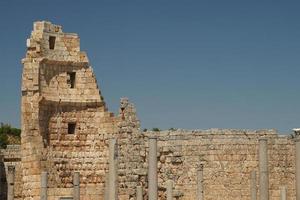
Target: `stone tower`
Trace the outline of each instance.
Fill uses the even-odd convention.
[[[104,185],[107,168],[107,138],[114,133],[114,116],[107,111],[104,100],[98,88],[96,80],[86,54],[80,51],[80,40],[77,34],[69,33],[63,33],[61,26],[55,25],[45,21],[34,22],[34,28],[29,39],[27,39],[27,51],[26,56],[22,61],[23,65],[22,84],[22,139],[21,143],[22,151],[22,176],[23,186],[22,191],[23,199],[40,199],[41,181],[41,171],[48,171],[48,199],[55,199],[59,197],[72,196],[72,175],[75,171],[80,173],[81,187],[85,188],[81,193],[88,199],[95,199],[103,193],[99,185]]]
[[[300,183],[295,180],[295,173],[300,174],[298,148],[300,144],[298,140],[294,141],[293,137],[279,135],[275,130],[247,130],[225,129],[191,130],[173,129],[157,132],[141,131],[135,108],[125,97],[121,99],[119,115],[115,116],[111,113],[107,109],[86,54],[80,51],[79,38],[77,34],[63,33],[62,28],[49,22],[42,21],[34,23],[34,28],[27,42],[27,55],[22,61],[24,65],[22,79],[22,124],[21,147],[21,164],[10,162],[17,160],[9,158],[9,149],[0,152],[0,163],[5,170],[8,165],[14,164],[16,173],[6,172],[9,179],[9,196],[17,200],[37,200],[46,195],[48,200],[76,199],[87,200],[132,200],[137,198],[166,200],[167,197],[185,200],[195,199],[220,200],[246,200],[259,195],[264,199],[279,199],[279,195],[292,200],[296,199],[296,186],[300,189]],[[257,186],[256,172],[260,180]],[[16,158],[20,154],[13,153]],[[6,193],[0,190],[0,195]],[[41,193],[46,190],[47,194]]]

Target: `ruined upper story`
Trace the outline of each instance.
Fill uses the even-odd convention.
[[[80,39],[78,35],[74,33],[64,33],[61,26],[52,24],[51,22],[43,21],[38,21],[34,23],[33,30],[29,39],[27,39],[27,54],[25,59],[36,59],[41,58],[56,61],[58,62],[61,61],[77,62],[88,63],[88,59],[85,52],[80,51]]]
[[[24,65],[23,73],[22,92],[26,94],[26,91],[33,91],[38,92],[46,101],[51,102],[70,103],[68,102],[79,103],[91,103],[99,105],[104,104],[97,82],[92,69],[88,62],[88,58],[85,52],[80,51],[80,39],[78,35],[73,33],[64,33],[61,26],[52,24],[46,21],[39,21],[34,23],[30,38],[27,39],[27,51],[26,56],[22,61]]]

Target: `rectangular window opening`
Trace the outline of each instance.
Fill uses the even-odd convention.
[[[77,72],[67,72],[68,78],[68,84],[70,88],[74,88],[75,87],[76,73]]]
[[[56,37],[52,36],[49,36],[49,49],[52,49],[52,51],[55,47],[55,43]]]
[[[76,127],[76,123],[72,122],[73,123],[68,123],[68,134],[75,134]]]

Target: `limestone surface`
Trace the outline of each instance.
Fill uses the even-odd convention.
[[[151,153],[152,160],[157,160],[156,165],[151,164],[151,170],[157,171],[157,179],[150,176],[150,180],[157,180],[157,186],[149,188],[157,188],[158,200],[172,199],[189,200],[195,199],[214,200],[251,200],[251,192],[260,196],[259,177],[259,139],[267,139],[267,172],[269,184],[268,191],[271,200],[279,199],[281,195],[287,195],[287,199],[296,200],[295,163],[295,141],[293,136],[283,136],[272,130],[260,130],[256,131],[227,129],[191,130],[147,131],[142,133],[134,105],[126,98],[121,98],[119,113],[115,115],[109,112],[90,64],[86,53],[80,50],[80,40],[78,35],[73,33],[64,33],[61,26],[45,21],[34,22],[33,30],[27,41],[27,52],[23,60],[21,114],[22,130],[20,146],[10,146],[0,152],[0,178],[1,182],[0,199],[6,199],[13,186],[13,199],[32,200],[39,200],[46,190],[48,200],[56,200],[67,198],[86,200],[107,200],[113,191],[118,200],[148,199],[149,161],[149,138],[156,138],[157,143],[156,154]],[[10,176],[10,169],[14,169],[14,184],[7,184]],[[110,139],[115,139],[114,147],[109,148]],[[40,179],[47,173],[47,181]]]

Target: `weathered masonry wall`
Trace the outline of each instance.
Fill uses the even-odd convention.
[[[85,53],[80,51],[79,38],[77,34],[63,33],[61,27],[47,22],[36,22],[30,37],[27,41],[27,54],[23,61],[24,66],[22,80],[22,159],[23,185],[22,194],[24,199],[40,199],[41,187],[41,172],[48,172],[48,199],[57,199],[63,197],[73,197],[73,176],[75,172],[79,172],[81,193],[82,197],[89,199],[96,199],[104,194],[104,185],[108,157],[107,142],[108,135],[114,135],[114,118],[112,113],[108,112],[100,92],[94,75]]]
[[[158,167],[159,199],[166,199],[166,182],[171,179],[174,183],[174,187],[173,196],[182,199],[196,199],[197,195],[197,172],[203,164],[203,195],[205,200],[227,199],[230,200],[250,200],[250,173],[254,170],[258,176],[258,164],[258,142],[260,138],[267,138],[268,142],[268,156],[269,160],[268,164],[269,174],[269,187],[270,199],[280,199],[280,186],[287,186],[287,191],[288,199],[295,199],[295,145],[293,140],[287,136],[280,136],[275,132],[271,130],[254,131],[234,130],[217,130],[197,131],[165,131],[158,133],[147,133],[147,135],[157,135],[158,145]]]
[[[259,165],[258,161],[259,147],[258,142],[260,138],[267,138],[268,150],[269,189],[270,199],[279,199],[281,189],[285,186],[287,193],[287,199],[295,200],[295,146],[293,138],[286,136],[280,136],[272,130],[251,131],[239,130],[221,130],[215,129],[203,131],[183,131],[185,130],[140,133],[135,131],[137,123],[134,112],[129,111],[133,108],[129,106],[124,110],[125,120],[119,122],[120,134],[117,138],[118,163],[117,168],[117,190],[119,199],[136,199],[136,188],[142,186],[143,199],[147,199],[147,193],[148,185],[147,181],[148,155],[148,137],[157,137],[157,147],[158,199],[166,199],[167,193],[167,183],[171,180],[173,184],[172,196],[176,199],[198,199],[197,194],[199,174],[199,170],[203,169],[203,199],[211,200],[220,199],[241,199],[250,200],[251,171],[255,171],[257,175],[256,182],[257,187],[259,183]],[[81,152],[76,152],[74,148],[57,151],[55,156],[47,158],[49,163],[56,163],[56,165],[49,165],[47,170],[49,175],[48,188],[48,199],[57,199],[62,196],[73,196],[73,191],[72,175],[74,171],[80,171],[80,192],[82,199],[104,199],[106,179],[100,180],[96,178],[105,177],[108,171],[107,160],[103,160],[104,166],[92,156],[100,153],[99,149],[89,148],[93,151]],[[15,187],[14,199],[21,199],[21,177],[19,160],[20,156],[18,146],[10,146],[1,153],[5,168],[2,168],[2,181],[8,176],[8,166],[15,166],[16,171],[14,189]],[[1,194],[6,196],[7,190],[2,189]],[[93,166],[99,168],[91,174]],[[64,147],[71,147],[70,143]],[[60,195],[53,195],[58,191]],[[105,157],[99,154],[98,158]],[[256,193],[260,193],[258,188]]]
[[[12,186],[14,187],[14,194],[13,198],[16,200],[21,200],[22,198],[22,170],[20,162],[21,158],[20,151],[20,146],[18,145],[8,145],[6,149],[1,149],[0,152],[0,199],[6,200],[5,199],[7,198],[8,192]],[[8,180],[11,175],[14,177],[13,184]]]
[[[80,40],[77,34],[63,32],[62,27],[45,21],[36,22],[30,37],[27,41],[27,53],[23,60],[22,89],[22,125],[21,146],[10,146],[0,152],[0,199],[49,200],[71,199],[76,200],[143,200],[172,200],[176,199],[185,200],[273,200],[286,197],[290,200],[296,200],[296,192],[300,200],[300,153],[297,151],[298,162],[296,162],[295,141],[300,151],[300,141],[295,140],[296,135],[282,136],[272,130],[251,131],[247,130],[225,130],[217,129],[188,131],[180,130],[153,132],[141,132],[134,105],[126,98],[121,98],[119,114],[115,116],[108,110],[85,52],[80,51]],[[296,191],[296,174],[298,174],[298,190]]]

